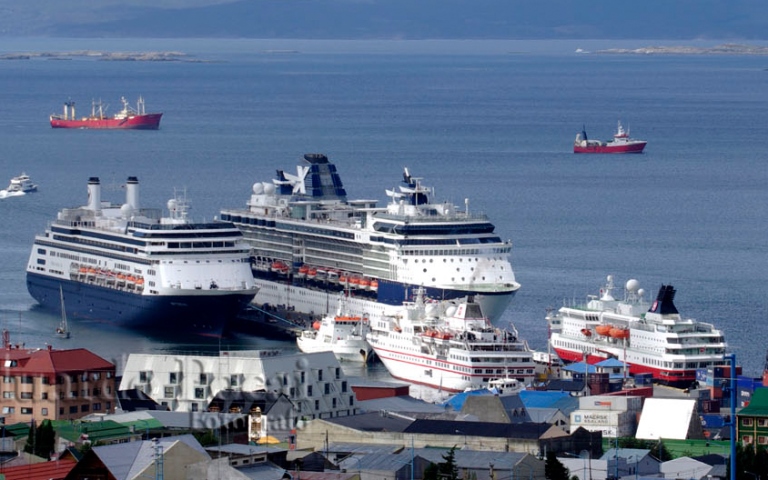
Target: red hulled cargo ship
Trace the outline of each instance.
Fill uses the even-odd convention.
[[[139,98],[135,110],[124,97],[120,99],[124,106],[119,112],[111,116],[106,115],[106,106],[100,101],[92,101],[92,110],[90,116],[77,118],[75,112],[75,102],[69,101],[64,103],[63,114],[51,114],[50,119],[51,128],[90,129],[144,129],[155,130],[159,128],[162,113],[146,113],[143,98]]]
[[[629,130],[625,130],[619,120],[617,131],[614,135],[613,139],[608,141],[592,140],[588,139],[585,129],[575,137],[573,153],[642,153],[648,141],[633,139],[629,137]]]

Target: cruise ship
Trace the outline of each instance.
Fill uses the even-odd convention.
[[[62,210],[44,233],[35,237],[27,268],[27,288],[32,297],[44,307],[59,312],[64,308],[69,319],[88,319],[143,331],[177,335],[194,334],[220,336],[227,322],[235,317],[254,297],[258,289],[250,269],[249,248],[238,229],[227,223],[193,223],[187,219],[188,205],[185,196],[176,196],[168,202],[169,216],[163,217],[161,209],[141,208],[139,204],[139,183],[137,177],[128,177],[125,203],[115,204],[101,201],[101,185],[97,176],[88,180],[88,205]]]
[[[298,312],[320,316],[337,311],[340,290],[349,289],[348,310],[351,315],[373,318],[412,299],[416,289],[423,287],[429,297],[437,299],[460,299],[472,295],[493,322],[498,320],[519,287],[509,260],[512,244],[500,238],[486,215],[470,213],[467,199],[462,209],[449,202],[433,202],[434,192],[406,169],[399,189],[386,191],[389,201],[385,207],[377,207],[376,200],[349,200],[335,165],[324,154],[306,154],[295,175],[279,170],[273,181],[255,183],[246,209],[223,209],[219,219],[236,224],[251,246],[254,274],[262,288],[254,301],[259,306],[286,307]]]
[[[649,303],[644,297],[645,293],[637,280],[631,279],[626,282],[623,298],[615,299],[613,277],[608,275],[606,285],[600,290],[599,295],[592,295],[584,306],[565,306],[546,317],[550,328],[550,344],[557,354],[565,363],[585,361],[597,363],[608,358],[615,358],[628,364],[630,374],[651,373],[657,382],[675,386],[689,387],[695,380],[697,369],[707,368],[722,363],[726,347],[723,333],[711,324],[682,317],[674,304],[675,288],[670,285],[662,285],[653,303]]]
[[[458,302],[428,300],[423,295],[423,290],[418,290],[414,302],[404,302],[399,312],[371,320],[371,330],[366,337],[377,357],[381,360],[392,377],[450,392],[493,388],[502,385],[518,387],[533,380],[535,373],[535,366],[531,351],[525,341],[519,339],[516,329],[504,330],[492,326],[489,320],[483,314],[480,306],[471,299]]]

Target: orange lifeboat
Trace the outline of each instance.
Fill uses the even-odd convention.
[[[298,275],[301,279],[302,278],[306,277],[310,269],[309,268],[307,265],[302,265],[298,270]]]
[[[609,333],[612,338],[623,339],[629,338],[629,330],[624,328],[619,328],[615,327],[611,329]]]
[[[280,274],[284,274],[288,273],[289,269],[288,265],[281,261],[278,260],[273,262],[272,261],[271,268],[272,271]]]
[[[313,322],[312,326],[314,330],[319,330],[321,326],[321,321],[317,320]]]
[[[350,276],[349,279],[349,285],[352,287],[359,287],[360,285],[360,277],[354,276]]]
[[[376,279],[372,279],[370,283],[370,290],[375,291],[379,290],[378,289],[378,282]]]
[[[595,330],[599,335],[604,336],[608,336],[610,333],[610,331],[613,327],[611,325],[603,324],[602,325],[598,325]]]
[[[362,277],[360,280],[359,284],[361,289],[366,289],[366,290],[370,288],[370,283],[371,283],[370,279],[366,278],[367,277]]]
[[[337,316],[336,318],[335,316],[335,321],[340,322],[359,322],[361,319],[361,317],[353,316]]]
[[[317,273],[317,269],[313,267],[309,267],[309,268],[306,275],[308,279],[312,279],[316,277]]]
[[[587,328],[582,328],[581,331],[582,334],[587,337],[590,337],[592,334],[591,330],[590,330]]]

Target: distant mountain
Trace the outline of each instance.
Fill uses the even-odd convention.
[[[768,39],[768,2],[753,0],[644,0],[640,1],[592,0],[587,1],[563,0],[534,1],[528,0],[213,0],[99,0],[38,0],[31,2],[0,0],[0,36],[97,37],[210,37],[235,38],[382,39],[658,39],[681,40],[702,39],[752,41]]]

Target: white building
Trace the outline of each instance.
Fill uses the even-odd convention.
[[[187,355],[131,354],[127,360],[119,390],[138,388],[157,402],[168,407],[170,411],[185,412],[204,411],[217,393],[222,390],[250,391],[265,391],[285,394],[293,402],[297,419],[307,420],[352,415],[356,413],[355,397],[337,359],[331,351],[306,354],[282,354],[275,350],[265,351],[221,351],[219,356]]]

